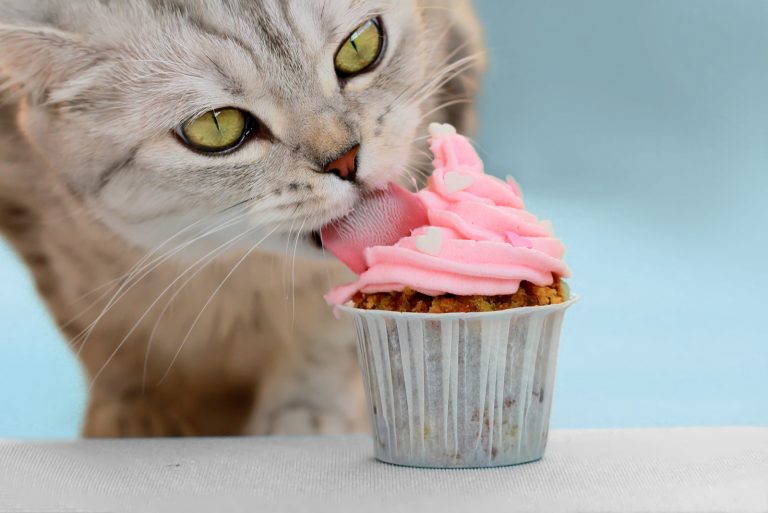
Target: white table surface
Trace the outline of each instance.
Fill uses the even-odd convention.
[[[400,468],[373,461],[371,442],[367,437],[135,440],[56,442],[0,442],[0,511],[27,512],[147,512],[162,511],[207,512],[280,512],[285,511],[391,513],[422,511],[474,513],[483,512],[716,512],[768,512],[768,428],[553,431],[546,458],[534,464],[497,469],[449,471]]]

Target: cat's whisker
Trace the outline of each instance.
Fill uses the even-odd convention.
[[[485,54],[485,52],[479,52],[470,55],[451,63],[451,60],[461,51],[470,45],[468,41],[463,43],[443,57],[441,61],[435,65],[435,70],[441,70],[433,78],[438,78],[443,74],[450,72],[450,68],[463,60],[468,59],[477,60]],[[398,102],[406,103],[410,103],[412,98],[419,96],[419,90],[414,91],[412,95],[408,97],[405,96],[411,92],[407,87],[390,103],[393,105],[398,105]],[[436,39],[439,41],[447,37],[450,32],[450,26]],[[429,85],[429,81],[428,83],[419,85],[422,89],[426,89]],[[436,43],[435,51],[441,46]]]
[[[151,265],[159,260],[164,258],[170,255],[174,255],[187,248],[191,245],[205,237],[230,227],[238,223],[248,215],[248,212],[240,212],[204,233],[191,239],[186,241],[153,260],[146,265]],[[139,262],[143,267],[137,268],[126,277],[126,281],[129,282],[139,273],[146,269],[145,262]],[[203,218],[199,221],[209,221],[212,216]],[[197,225],[197,221],[190,229]],[[177,238],[175,236],[170,239]],[[188,231],[185,228],[184,232]]]
[[[224,248],[219,252],[214,254],[204,262],[200,264],[199,268],[183,282],[167,301],[154,322],[147,344],[144,361],[143,370],[142,387],[146,386],[146,378],[148,367],[149,356],[160,325],[163,319],[171,306],[194,278],[200,274],[204,269],[218,257],[220,253],[228,248]],[[196,264],[193,264],[190,268],[181,275],[182,276],[193,269]],[[253,228],[240,235],[248,234],[257,228]]]
[[[414,148],[414,149],[418,155],[422,156],[426,159],[430,161],[432,160],[433,156],[426,151],[420,148]]]
[[[430,172],[423,168],[409,164],[404,165],[404,170],[418,174],[418,178],[425,179],[429,178],[431,174]]]
[[[154,339],[161,320],[171,305],[181,293],[194,276],[195,276],[199,273],[196,273],[183,283],[180,287],[172,296],[166,304],[161,312],[158,317],[153,327],[149,340],[150,347]],[[205,266],[212,262],[217,254],[213,257],[203,264]],[[248,231],[248,233],[254,230],[258,228],[254,228]]]
[[[151,272],[166,260],[196,241],[221,229],[224,229],[238,221],[236,220],[230,220],[202,235],[179,245],[148,263],[146,263],[148,259],[146,255],[135,264],[126,274],[116,279],[123,282],[122,287],[127,286],[137,275],[146,270],[146,274]],[[108,302],[111,303],[119,299],[117,295],[121,292],[118,290],[113,298]]]
[[[412,187],[414,191],[415,190],[419,189],[421,181],[415,176],[412,173],[413,170],[409,169],[403,169],[404,173],[401,174],[398,178],[399,184],[406,188]],[[410,183],[408,183],[408,179],[410,179]]]
[[[175,249],[168,252],[163,256],[156,259],[154,265],[150,264],[146,265],[140,276],[124,281],[107,304],[103,308],[100,314],[82,331],[69,341],[75,347],[79,346],[76,354],[79,355],[85,346],[88,339],[94,330],[99,321],[127,294],[142,280],[161,265],[178,253],[182,251],[198,240],[234,225],[238,223],[240,217],[244,217],[247,214],[242,214],[233,219],[228,221],[208,231],[203,234],[177,246]]]
[[[410,184],[403,184],[406,185],[412,185],[415,191],[419,189],[428,181],[429,177],[426,173],[415,168],[412,167],[405,170],[406,172],[405,177],[410,179]]]
[[[182,235],[202,222],[207,222],[212,217],[223,214],[235,208],[244,206],[249,200],[246,200],[226,208],[218,212],[212,216],[207,216],[200,219],[189,225],[168,239],[162,244],[147,254],[132,268],[134,269],[124,275],[127,282],[131,280],[146,267],[144,265],[150,257],[172,240]],[[234,214],[232,218],[224,221],[219,225],[200,236],[185,242],[160,256],[147,265],[150,265],[167,256],[172,252],[185,249],[190,245],[204,237],[229,227],[243,219],[247,215],[247,211]]]
[[[440,68],[431,79],[421,86],[408,98],[407,102],[412,102],[421,103],[448,82],[475,65],[485,52],[477,52],[477,53],[466,56]]]
[[[144,254],[126,273],[111,280],[82,295],[70,302],[68,306],[71,306],[80,301],[104,288],[116,285],[123,280],[129,278],[135,270],[146,262],[156,253],[171,241],[180,236],[204,221],[208,220],[208,217],[203,217],[181,229],[167,239],[162,243]],[[108,291],[103,294],[93,303],[86,308],[88,309],[106,296],[110,292]],[[74,318],[61,326],[66,327],[77,318]]]
[[[282,225],[278,225],[252,246],[234,265],[227,275],[223,278],[221,282],[211,294],[190,326],[172,359],[167,369],[158,382],[158,386],[163,383],[170,373],[173,366],[177,360],[183,348],[187,342],[202,316],[217,294],[229,279],[246,259],[270,236]]]
[[[331,277],[330,270],[329,266],[324,266],[326,277],[327,281],[326,290],[330,290],[333,286],[332,278]],[[320,248],[324,259],[327,258],[328,254],[325,247],[323,237],[322,231],[319,232],[320,244]]]
[[[463,58],[458,60],[446,67],[416,95],[411,99],[418,104],[422,103],[438,90],[439,90],[449,82],[465,72],[473,66],[484,53],[480,52]]]
[[[292,239],[294,227],[297,220],[295,215],[298,208],[297,206],[291,216],[291,224],[289,228],[284,247],[283,264],[281,274],[283,293],[284,298],[286,301],[289,297],[288,283],[290,270],[286,266],[286,262],[289,262],[290,243]]]
[[[307,220],[306,217],[303,221],[296,234],[291,264],[291,331],[293,334],[295,327],[295,293],[296,285],[295,280],[296,262],[296,258],[299,241]]]
[[[430,173],[426,170],[425,169],[413,166],[408,166],[406,169],[416,174],[419,179],[425,180],[429,178],[430,177]]]
[[[474,146],[478,153],[481,157],[485,157],[488,155],[488,150],[475,139],[471,137],[467,136],[464,137]],[[483,158],[483,161],[487,159]]]
[[[467,48],[471,46],[470,41],[465,41],[453,49],[448,53],[446,55],[440,64],[441,67],[449,64],[459,53],[463,51]],[[452,28],[450,25],[442,34],[441,39],[447,38]]]
[[[131,288],[137,284],[144,277],[150,273],[153,269],[150,269],[146,274],[138,279],[135,284],[128,288],[123,294],[118,297],[120,291],[118,290],[96,319],[77,335],[70,340],[73,347],[79,347],[76,353],[78,356],[84,348],[87,340],[101,318],[108,313],[111,308],[116,305],[121,298],[130,291]],[[164,262],[160,262],[158,265],[162,264]]]
[[[460,104],[471,104],[474,102],[469,99],[458,99],[456,100],[448,101],[432,109],[423,115],[422,114],[421,121],[422,121],[432,115],[439,111],[452,106]]]
[[[431,134],[427,134],[429,135],[420,136],[413,139],[411,141],[415,143],[429,140],[432,136]]]
[[[469,42],[464,42],[456,48],[443,57],[441,61],[435,65],[435,69],[441,69],[448,65],[455,55],[469,45]],[[426,38],[429,39],[433,39],[435,42],[433,49],[435,52],[439,50],[441,41],[445,40],[450,33],[451,29],[450,25],[435,38]],[[412,91],[410,88],[406,88],[398,94],[390,103],[393,106],[398,105],[401,100]],[[402,103],[409,103],[406,101]]]
[[[257,228],[253,228],[244,232],[222,244],[199,259],[180,274],[168,285],[146,309],[142,315],[136,320],[131,328],[124,336],[96,374],[91,379],[90,387],[91,389],[98,378],[117,354],[130,337],[136,330],[154,307],[173,287],[177,283],[188,273],[197,266],[200,265],[193,275],[194,278],[205,266],[216,258],[222,252],[233,245],[238,241]]]

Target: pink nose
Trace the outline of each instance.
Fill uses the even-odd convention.
[[[351,181],[355,179],[357,167],[357,157],[360,147],[359,145],[355,145],[339,158],[327,164],[323,170],[327,173],[334,173],[342,179]]]

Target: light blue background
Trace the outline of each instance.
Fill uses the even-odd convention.
[[[522,184],[531,210],[554,221],[558,233],[569,246],[568,260],[576,275],[570,283],[584,298],[567,319],[560,358],[553,422],[555,427],[605,427],[695,425],[768,424],[768,337],[765,320],[768,301],[768,207],[768,3],[763,0],[476,0],[488,27],[491,67],[482,101],[482,131],[478,141],[490,171],[516,176]],[[0,437],[74,437],[85,400],[78,369],[34,294],[28,276],[5,247],[0,247]]]

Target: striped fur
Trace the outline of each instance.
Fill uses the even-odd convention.
[[[416,138],[428,121],[449,121],[468,131],[473,123],[472,103],[482,66],[480,33],[468,0],[131,0],[114,1],[9,0],[0,5],[0,77],[7,105],[0,110],[0,229],[30,267],[45,302],[83,364],[91,396],[83,432],[90,436],[146,436],[202,434],[346,432],[364,429],[350,326],[334,321],[320,295],[331,284],[346,279],[345,272],[306,243],[310,232],[351,211],[363,190],[378,188],[390,180],[419,181],[424,167],[424,141]],[[250,110],[268,125],[275,138],[252,142],[227,156],[209,157],[190,152],[172,136],[173,127],[199,112],[230,105]],[[333,70],[333,52],[355,27],[375,14],[382,17],[389,39],[386,55],[377,70],[340,85]],[[319,172],[323,164],[356,141],[361,143],[359,181],[353,184]]]

